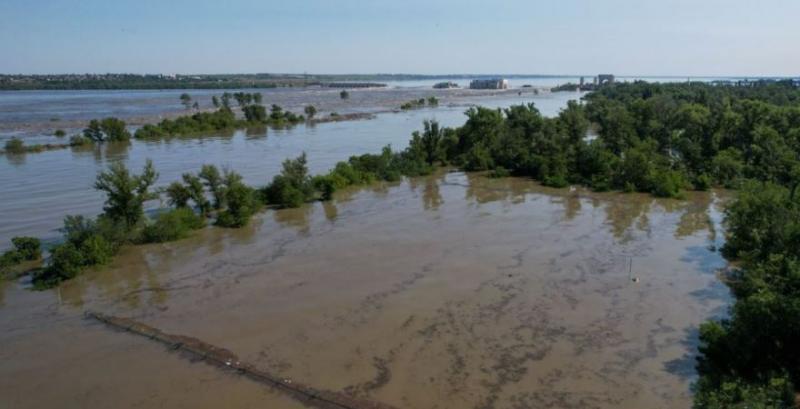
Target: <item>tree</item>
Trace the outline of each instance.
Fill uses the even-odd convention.
[[[263,99],[263,95],[259,92],[251,94],[254,96],[252,98],[254,103],[257,104],[261,104]]]
[[[222,208],[224,204],[224,188],[221,174],[216,166],[212,165],[203,165],[198,175],[200,179],[202,179],[205,185],[209,190],[214,200],[213,207],[218,210]]]
[[[224,192],[226,207],[218,216],[216,224],[225,227],[242,227],[248,224],[251,217],[258,208],[258,203],[255,190],[254,190],[243,183],[242,178],[238,173],[226,170],[223,178],[224,182]]]
[[[344,100],[348,99],[350,95],[348,91],[346,90],[342,90],[340,93],[340,98]]]
[[[182,93],[180,96],[180,100],[187,110],[191,108],[192,100],[191,96],[187,93]]]
[[[141,221],[143,216],[143,205],[145,201],[153,199],[158,196],[149,190],[158,178],[158,174],[153,167],[152,161],[148,160],[141,174],[137,175],[131,174],[122,162],[116,162],[109,166],[108,171],[100,173],[97,177],[94,188],[105,193],[106,197],[104,208],[105,215],[112,220],[121,222],[127,229],[131,229]]]
[[[219,98],[215,95],[213,96],[212,97],[212,104],[215,108],[219,108],[220,107],[220,103]]]
[[[165,190],[168,200],[169,205],[174,206],[178,208],[184,208],[188,206],[188,203],[192,196],[192,195],[188,188],[181,183],[176,181],[171,183]]]
[[[414,157],[423,161],[430,165],[434,164],[434,162],[443,160],[442,143],[444,133],[437,121],[424,120],[424,130],[422,134],[417,131],[414,132],[409,146],[409,150]]]
[[[265,107],[261,105],[254,104],[245,106],[242,110],[245,116],[246,121],[252,123],[267,123],[267,115]]]
[[[121,141],[126,141],[130,139],[131,135],[128,130],[125,122],[115,117],[109,117],[102,120],[91,120],[87,127],[83,132],[83,136],[96,143],[107,141],[112,141],[116,142]]]
[[[316,115],[317,111],[317,109],[312,105],[308,105],[304,108],[304,112],[309,119],[311,119]]]
[[[197,176],[190,173],[184,173],[182,176],[183,181],[191,199],[200,210],[201,215],[207,216],[211,210],[211,205],[206,197],[202,180]]]

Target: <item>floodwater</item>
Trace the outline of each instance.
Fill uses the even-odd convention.
[[[92,188],[97,173],[106,169],[110,163],[120,161],[126,164],[137,173],[150,158],[161,175],[157,186],[165,186],[181,177],[181,173],[198,171],[204,163],[232,169],[242,174],[246,182],[256,186],[266,185],[280,170],[281,162],[306,152],[312,173],[326,172],[338,162],[356,154],[375,153],[388,144],[397,149],[405,149],[413,131],[420,130],[425,119],[434,119],[446,126],[461,126],[466,118],[463,113],[469,105],[478,104],[489,107],[507,107],[513,104],[534,103],[544,115],[555,116],[569,99],[580,99],[581,93],[544,93],[537,95],[530,90],[518,95],[517,91],[479,92],[468,90],[452,90],[465,94],[437,107],[396,113],[390,112],[379,114],[371,120],[324,123],[313,126],[302,125],[286,130],[265,129],[235,132],[227,135],[211,135],[200,138],[179,138],[163,141],[132,141],[128,143],[110,143],[95,147],[68,149],[21,155],[0,155],[0,250],[9,247],[11,237],[22,235],[36,236],[50,242],[59,238],[63,217],[69,214],[80,214],[93,217],[102,211],[103,195]],[[366,97],[361,101],[359,95],[377,95],[384,92],[405,101],[424,91],[412,89],[353,91],[350,103],[355,109],[364,109],[375,100]],[[265,102],[269,102],[267,92],[282,93],[297,101],[314,99],[317,93],[330,91],[306,90],[265,90]],[[54,142],[57,138],[37,134],[25,138],[39,142]],[[93,102],[85,107],[91,112],[97,102]],[[334,97],[339,101],[338,90]]]
[[[725,192],[689,193],[686,201],[655,199],[646,195],[545,188],[529,180],[516,178],[493,179],[456,172],[338,192],[333,201],[260,214],[247,229],[208,228],[185,240],[169,244],[129,247],[108,267],[89,272],[53,291],[31,292],[19,283],[4,283],[0,293],[0,408],[135,408],[302,407],[276,392],[232,373],[187,360],[146,339],[115,331],[80,316],[86,310],[133,318],[167,332],[194,337],[229,350],[263,370],[322,389],[346,392],[403,408],[689,408],[697,328],[707,318],[720,315],[730,298],[714,272],[726,264],[714,249],[721,244],[720,217]]]

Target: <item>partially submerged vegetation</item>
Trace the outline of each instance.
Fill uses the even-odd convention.
[[[247,186],[235,172],[206,165],[196,174],[188,173],[164,190],[171,208],[151,218],[145,217],[142,204],[160,194],[152,189],[158,175],[150,163],[136,176],[118,163],[99,175],[95,187],[107,194],[103,215],[93,220],[73,215],[64,219],[64,243],[53,248],[45,267],[34,275],[34,284],[45,288],[75,276],[88,267],[108,263],[122,245],[171,241],[182,238],[211,221],[222,227],[242,227],[261,207],[298,207],[310,201],[331,199],[337,190],[350,186],[427,174],[439,166],[454,166],[469,171],[488,171],[489,177],[529,176],[556,188],[578,183],[597,190],[641,191],[664,197],[680,197],[684,189],[706,190],[714,185],[740,189],[738,198],[725,210],[729,236],[723,252],[726,257],[740,261],[727,280],[736,298],[728,319],[706,323],[700,329],[701,345],[695,401],[696,408],[751,407],[792,408],[800,378],[800,278],[800,200],[797,193],[800,176],[800,93],[795,87],[780,83],[747,87],[720,87],[703,84],[631,84],[608,86],[589,96],[584,104],[571,101],[556,118],[544,118],[532,104],[499,109],[469,108],[466,123],[460,128],[442,128],[435,122],[425,122],[423,130],[413,134],[407,148],[397,152],[386,146],[380,153],[354,156],[321,175],[309,175],[306,155],[284,161],[282,171],[262,188]],[[284,111],[273,107],[269,114],[252,103],[245,103],[247,122],[289,121]],[[14,243],[17,248],[2,260],[18,260],[32,245]],[[216,112],[224,124],[237,121],[228,107]],[[592,123],[596,126],[596,137],[586,137]]]
[[[700,355],[697,368],[701,376],[696,386],[695,407],[699,409],[714,408],[795,408],[795,394],[800,382],[800,265],[800,201],[796,194],[796,186],[789,188],[770,182],[747,182],[740,191],[737,198],[726,210],[728,237],[722,252],[727,258],[740,261],[726,280],[737,300],[730,309],[728,318],[703,324],[700,329]]]
[[[435,96],[431,96],[426,99],[422,98],[406,102],[401,105],[400,110],[407,110],[419,108],[422,108],[426,106],[433,107],[438,106],[439,100]]]
[[[134,136],[138,139],[157,139],[205,134],[217,132],[231,131],[237,129],[265,126],[276,128],[289,127],[304,122],[305,117],[286,110],[279,106],[273,104],[268,113],[266,107],[261,104],[264,96],[260,93],[247,93],[243,92],[231,93],[226,92],[219,98],[213,95],[212,102],[217,109],[213,112],[199,112],[192,115],[184,116],[173,119],[165,119],[157,124],[147,124],[137,130]],[[232,100],[236,101],[245,119],[238,119],[231,106]],[[312,116],[317,112],[314,108]]]
[[[19,267],[26,262],[32,262],[39,261],[42,255],[41,244],[39,239],[31,237],[13,237],[12,242],[13,248],[4,252],[0,256],[0,278],[9,277],[13,277],[23,272]]]

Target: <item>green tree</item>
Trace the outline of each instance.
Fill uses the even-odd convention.
[[[116,162],[109,166],[108,171],[100,173],[97,177],[94,188],[105,193],[106,197],[104,208],[105,215],[110,219],[121,222],[129,229],[137,225],[143,217],[143,205],[145,201],[153,199],[158,196],[149,190],[159,176],[153,166],[152,161],[148,160],[141,174],[137,175],[131,174],[122,162]]]
[[[316,115],[317,111],[317,109],[312,105],[308,105],[304,108],[304,112],[309,119],[311,119]]]
[[[192,103],[192,99],[190,95],[187,93],[182,93],[180,96],[180,100],[181,102],[187,110],[190,109]]]

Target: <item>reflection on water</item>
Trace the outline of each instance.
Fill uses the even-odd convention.
[[[550,189],[523,178],[491,179],[481,175],[441,172],[430,176],[337,192],[333,201],[309,204],[297,209],[268,210],[245,229],[207,228],[180,242],[126,248],[112,264],[65,284],[55,311],[48,307],[51,292],[31,293],[12,285],[7,291],[0,315],[0,353],[7,364],[0,367],[0,396],[11,396],[14,407],[47,407],[68,400],[82,407],[99,407],[119,394],[154,397],[146,403],[203,406],[207,390],[268,406],[285,407],[280,396],[251,390],[238,391],[245,379],[225,376],[204,377],[188,363],[163,364],[172,355],[121,334],[96,328],[79,317],[87,309],[136,318],[167,331],[193,336],[226,348],[264,368],[321,388],[345,390],[397,406],[420,408],[451,407],[669,408],[689,406],[697,325],[725,308],[730,297],[712,272],[726,264],[708,244],[720,226],[720,200],[717,193],[692,193],[686,201],[656,199],[643,194],[595,193],[582,189]],[[82,383],[76,385],[69,369],[86,351],[58,348],[59,340],[80,337],[80,348],[106,350],[104,364],[81,368]],[[49,387],[63,391],[57,395],[33,393],[46,362]],[[170,380],[170,390],[162,390],[143,380],[151,370]],[[124,379],[108,378],[107,368],[127,365]],[[135,407],[140,400],[118,400],[115,407]],[[23,295],[38,298],[38,303],[19,303]]]

